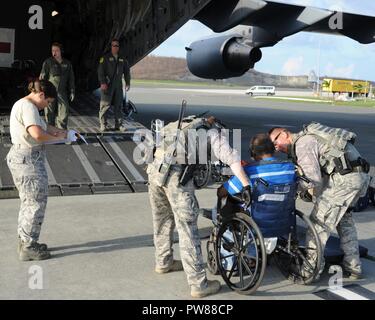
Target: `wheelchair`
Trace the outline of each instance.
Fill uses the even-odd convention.
[[[265,194],[270,186],[261,178],[256,181],[252,190],[252,205],[246,209],[241,198],[236,196],[228,196],[227,200],[233,204],[230,211],[222,206],[222,199],[218,197],[217,206],[217,215],[213,222],[214,226],[207,244],[207,268],[213,274],[220,274],[229,288],[240,294],[252,294],[259,288],[265,273],[268,258],[272,259],[285,277],[294,283],[301,284],[310,284],[318,275],[322,261],[322,251],[318,235],[308,217],[294,208],[288,215],[288,223],[281,228],[275,228],[271,231],[263,228],[263,232],[257,223],[257,219],[253,215],[254,204],[258,203],[254,199]],[[267,235],[267,239],[274,239],[273,251],[267,253],[263,233]],[[313,245],[306,247],[305,242],[306,231],[310,233]],[[262,191],[257,192],[258,186],[263,184]],[[295,201],[295,197],[291,200]]]
[[[123,101],[122,109],[124,116],[127,120],[133,120],[133,118],[131,117],[133,113],[136,114],[138,113],[137,109],[135,105],[131,100],[125,99]]]

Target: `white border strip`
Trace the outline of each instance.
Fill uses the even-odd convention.
[[[263,173],[252,175],[249,177],[253,179],[255,178],[264,177],[276,176],[283,175],[294,175],[295,173],[294,169],[293,171],[287,171],[273,172]]]
[[[334,289],[328,288],[327,290],[334,294],[344,298],[347,300],[369,300],[369,299],[356,293],[344,288],[340,288]]]
[[[237,193],[241,192],[234,184],[233,182],[229,180],[228,183],[231,188]]]
[[[139,172],[133,164],[117,144],[111,137],[105,137],[106,142],[107,141],[114,151],[119,157],[123,163],[128,169],[131,173],[135,179],[135,181],[145,182],[144,178]]]
[[[101,183],[101,181],[99,177],[90,163],[87,157],[79,145],[72,145],[73,149],[77,155],[81,162],[86,172],[90,178],[93,183]]]
[[[55,178],[51,168],[47,159],[47,158],[46,156],[45,164],[48,176],[48,181],[49,185],[57,185],[57,182]]]

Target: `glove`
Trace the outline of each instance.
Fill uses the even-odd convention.
[[[250,185],[244,186],[241,193],[243,201],[245,204],[245,208],[247,209],[251,204],[251,190]]]
[[[299,194],[299,195],[302,201],[303,200],[305,202],[312,202],[313,199],[311,194],[307,191],[309,190],[304,190],[306,191],[301,191]]]
[[[75,93],[73,92],[71,92],[70,97],[70,102],[72,102],[73,101],[75,97]]]

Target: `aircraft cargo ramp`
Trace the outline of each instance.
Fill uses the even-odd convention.
[[[136,121],[124,121],[127,129],[124,133],[117,131],[110,131],[103,134],[99,131],[98,113],[99,102],[94,95],[85,94],[76,99],[70,111],[69,128],[74,129],[84,135],[89,145],[82,142],[75,142],[70,145],[62,144],[46,146],[47,154],[47,166],[49,182],[49,196],[81,195],[88,194],[121,193],[142,192],[147,191],[147,177],[144,166],[137,165],[133,159],[133,152],[136,145],[133,139],[133,131],[145,127]],[[7,166],[5,158],[11,146],[9,130],[9,115],[0,115],[0,198],[11,198],[18,197],[18,193],[15,187],[9,170]],[[109,127],[114,127],[113,120],[109,119]]]

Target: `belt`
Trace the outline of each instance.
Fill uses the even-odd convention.
[[[33,152],[34,151],[41,151],[45,150],[45,145],[29,146],[24,145],[20,144],[13,144],[13,146],[12,147],[17,150],[25,150]]]
[[[170,166],[170,170],[175,171],[182,172],[184,169],[184,165],[180,164],[171,164]],[[152,164],[154,167],[155,168],[159,171],[160,168],[163,163],[163,161],[161,160],[155,159]],[[165,164],[166,166],[168,165],[166,164]]]

